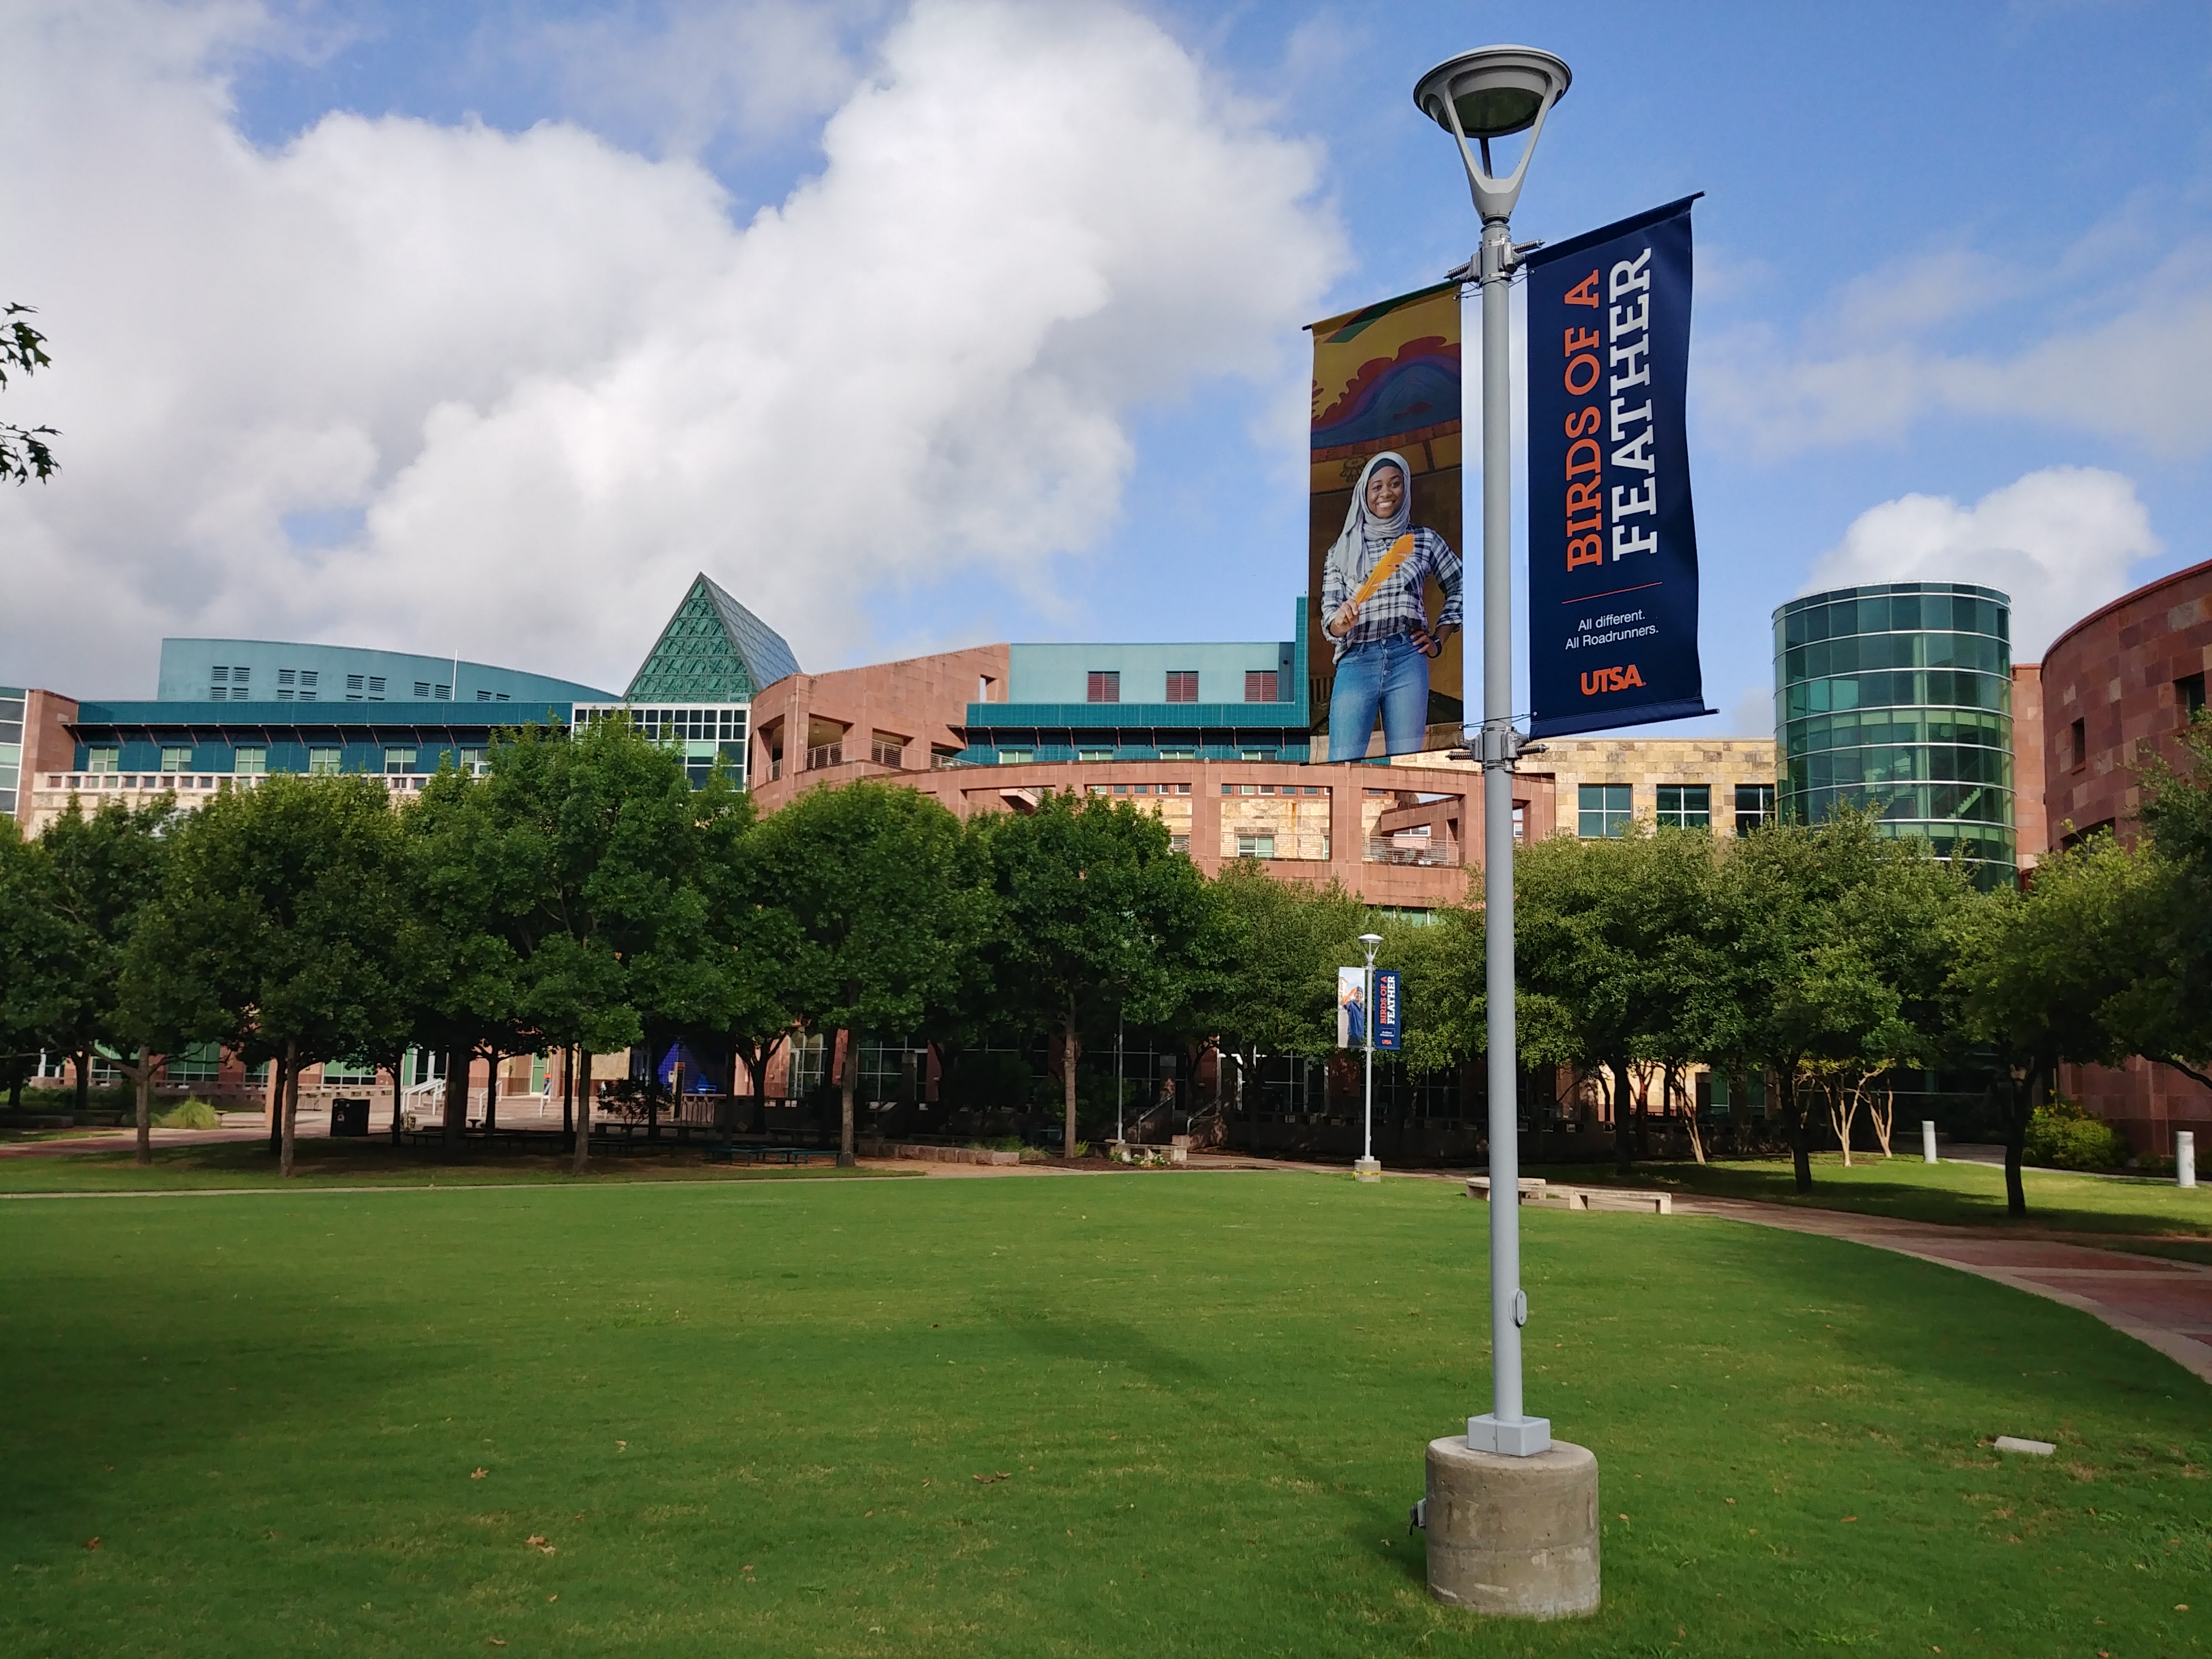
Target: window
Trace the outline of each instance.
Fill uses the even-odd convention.
[[[342,750],[335,748],[313,748],[308,752],[307,772],[312,775],[330,775],[337,774],[341,771]]]
[[[192,768],[193,750],[189,746],[165,746],[162,750],[161,771],[165,773],[179,773],[188,771]]]
[[[289,668],[278,669],[277,683],[280,687],[295,687],[296,671]]]
[[[873,733],[871,750],[872,760],[877,764],[895,769],[902,769],[907,739],[896,735],[878,731]]]
[[[998,763],[1002,764],[1022,764],[1030,763],[1034,757],[1034,751],[1029,749],[1012,748],[1003,748],[998,750]]]
[[[213,683],[222,684],[228,681],[230,671],[228,666],[216,665],[211,668],[210,677]]]
[[[1240,750],[1240,758],[1246,762],[1266,762],[1275,758],[1273,751],[1264,749],[1244,749]]]
[[[1169,671],[1165,677],[1165,701],[1169,703],[1196,703],[1199,699],[1199,673],[1195,671]]]
[[[2191,720],[2207,706],[2207,676],[2202,672],[2177,680],[2174,684],[2176,700],[2185,723]]]
[[[368,687],[370,701],[383,701],[386,694],[386,681],[385,677],[368,677]]]
[[[1660,786],[1657,790],[1657,823],[1662,827],[1711,830],[1711,786]]]
[[[384,752],[384,770],[387,775],[410,774],[416,771],[418,756],[417,749],[387,747]]]
[[[450,701],[453,696],[453,687],[448,684],[433,684],[431,695],[434,701]]]
[[[1271,834],[1241,834],[1237,836],[1237,854],[1238,858],[1273,859],[1274,855],[1274,836]]]
[[[1248,703],[1272,703],[1279,702],[1279,671],[1248,671],[1245,674],[1244,701]]]
[[[2084,719],[2075,719],[2069,727],[2068,760],[2069,769],[2079,769],[2086,764],[2086,723]]]
[[[1776,817],[1776,786],[1765,784],[1738,785],[1735,789],[1735,833],[1739,838],[1747,838],[1761,825],[1772,823]]]
[[[163,1073],[167,1082],[183,1085],[212,1083],[217,1079],[221,1061],[221,1048],[218,1043],[210,1042],[190,1046],[180,1054],[170,1055],[164,1063]]]
[[[1621,837],[1629,834],[1632,820],[1632,786],[1626,784],[1583,784],[1578,788],[1578,836],[1587,839]]]
[[[932,769],[944,769],[959,763],[962,750],[933,746],[931,752]]]
[[[1087,675],[1086,701],[1091,703],[1117,703],[1121,701],[1120,684],[1121,677],[1118,671],[1090,671]]]
[[[359,674],[347,674],[346,678],[347,701],[362,701],[365,685],[365,676]]]
[[[1113,761],[1114,750],[1109,747],[1083,747],[1078,750],[1078,759],[1086,763],[1104,763]]]
[[[799,1099],[821,1088],[826,1077],[828,1055],[825,1033],[811,1033],[794,1036],[789,1041],[786,1098]]]
[[[429,700],[431,688],[430,682],[414,682],[414,695],[416,700]]]
[[[267,771],[265,748],[241,746],[234,749],[232,770],[239,775],[262,775]]]
[[[482,775],[486,769],[486,750],[480,748],[464,748],[458,751],[458,768],[465,775]]]
[[[1195,745],[1162,745],[1158,752],[1161,760],[1182,761],[1194,761],[1198,757]]]
[[[371,1086],[377,1081],[377,1070],[374,1062],[363,1057],[326,1061],[322,1067],[322,1083],[326,1085],[348,1086]]]
[[[1526,841],[1526,807],[1522,805],[1515,805],[1512,811],[1512,839],[1517,845]]]
[[[301,688],[311,689],[317,686],[319,680],[319,671],[301,670],[299,676],[299,684]]]
[[[119,747],[95,747],[88,749],[86,769],[93,773],[112,773],[119,771]]]

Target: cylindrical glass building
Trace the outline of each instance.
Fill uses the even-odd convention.
[[[2009,878],[2016,864],[2013,803],[2011,673],[2008,595],[1988,587],[1943,583],[1905,583],[1838,589],[1792,600],[1774,611],[1779,816],[1789,821],[1818,823],[1840,805],[1878,810],[1884,834],[1925,837],[1938,854],[1979,860],[1998,878]]]

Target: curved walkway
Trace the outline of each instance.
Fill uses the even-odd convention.
[[[2008,1238],[1986,1231],[1832,1211],[1781,1206],[1735,1200],[1677,1195],[1676,1212],[1705,1215],[1843,1239],[1951,1267],[2077,1309],[2160,1351],[2207,1382],[2212,1382],[2212,1267],[2043,1238]]]

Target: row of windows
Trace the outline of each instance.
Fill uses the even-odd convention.
[[[1577,799],[1577,835],[1583,839],[1616,838],[1632,833],[1633,786],[1626,783],[1581,784]],[[1656,792],[1656,822],[1659,827],[1711,831],[1712,814],[1712,787],[1708,785],[1658,786]],[[1734,822],[1736,836],[1744,837],[1776,817],[1776,787],[1757,782],[1734,787]]]
[[[1815,714],[1869,708],[1929,707],[1988,709],[2010,714],[2010,677],[1961,671],[1929,670],[1871,673],[1794,683],[1780,689],[1779,714],[1784,723]]]
[[[239,745],[202,759],[195,748],[179,745],[161,748],[160,770],[166,775],[203,771],[258,776],[270,771],[265,746]],[[386,747],[380,750],[381,771],[388,775],[410,775],[420,770],[421,751],[414,747]],[[309,747],[305,771],[314,775],[337,775],[344,770],[345,750],[337,747]],[[114,746],[89,746],[84,771],[103,774],[121,771],[121,749]],[[481,748],[464,748],[458,751],[458,762],[464,769],[480,769],[486,751]],[[365,761],[356,769],[363,771],[375,770],[374,763]],[[437,759],[450,751],[435,750],[431,757],[434,769]]]
[[[1776,652],[1846,635],[1919,631],[1978,634],[2008,641],[2008,608],[1995,601],[1963,595],[1899,593],[1838,600],[1790,612],[1775,622]]]
[[[744,742],[748,730],[750,704],[671,707],[627,707],[617,705],[575,705],[572,716],[580,724],[625,714],[637,731],[653,740]]]
[[[2012,757],[2000,750],[1943,745],[1901,745],[1859,748],[1791,757],[1786,763],[1785,775],[1792,790],[1863,783],[1942,781],[1988,784],[2009,788],[2012,784]]]
[[[2009,647],[2003,641],[1984,635],[1944,633],[1856,635],[1792,648],[1784,653],[1778,665],[1782,684],[1867,671],[1917,668],[1965,669],[1981,672],[2010,674]]]
[[[1163,702],[1172,704],[1194,704],[1200,702],[1200,672],[1194,670],[1172,670],[1165,672]],[[1243,700],[1246,703],[1273,703],[1279,701],[1279,671],[1245,671]],[[1122,701],[1121,671],[1089,671],[1086,677],[1086,701],[1091,703],[1118,703]]]
[[[2008,828],[2014,823],[2012,795],[2008,789],[1984,784],[1923,783],[1916,784],[1880,784],[1787,789],[1782,800],[1785,811],[1796,822],[1818,822],[1828,817],[1839,805],[1859,810],[1873,807],[1884,820],[1963,821]]]
[[[1050,745],[1042,751],[1048,762],[1073,759],[1087,763],[1103,763],[1117,761],[1194,761],[1201,758],[1200,745],[1194,744],[1164,744],[1153,748],[1137,749],[1079,745],[1071,750],[1065,745]],[[1302,762],[1308,758],[1303,740],[1293,753],[1287,754],[1279,747],[1205,745],[1205,758],[1261,763],[1285,760]],[[973,751],[968,757],[978,763],[1007,765],[1028,764],[1038,759],[1040,750],[1033,745],[1001,745],[994,749]]]
[[[1788,724],[1784,730],[1784,753],[1793,756],[1839,748],[1924,742],[1971,745],[2009,751],[2012,739],[2011,720],[2002,714],[1974,710],[1938,709],[1881,710],[1811,717]]]

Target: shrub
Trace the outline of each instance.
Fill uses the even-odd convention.
[[[207,1130],[221,1127],[221,1118],[215,1108],[206,1102],[197,1098],[188,1098],[167,1112],[154,1115],[150,1121],[154,1126],[171,1129]]]
[[[2069,1102],[2056,1099],[2034,1112],[2026,1133],[2023,1154],[2026,1162],[2037,1166],[2069,1170],[2101,1170],[2118,1167],[2127,1160],[2130,1152],[2124,1138],[2106,1123]]]

